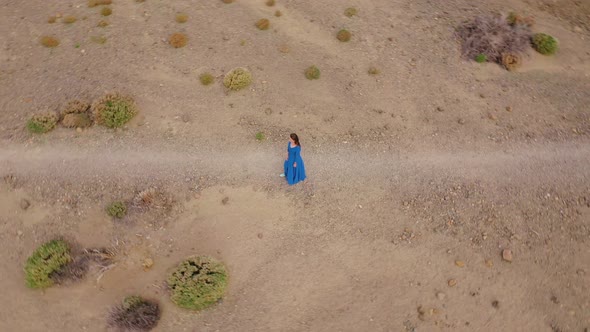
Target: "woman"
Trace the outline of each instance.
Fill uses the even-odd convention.
[[[286,158],[284,164],[284,173],[279,176],[285,177],[289,185],[293,185],[297,183],[306,179],[305,167],[303,161],[301,157],[301,148],[298,136],[293,132],[290,136]]]

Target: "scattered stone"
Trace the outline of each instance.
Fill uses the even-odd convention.
[[[456,266],[461,267],[461,268],[465,266],[465,265],[464,261],[458,260],[456,260],[455,263]]]
[[[502,256],[503,260],[507,261],[508,262],[512,262],[513,258],[513,255],[511,250],[509,249],[504,249],[502,252]]]
[[[462,125],[465,124],[465,120],[461,118],[461,119],[458,120],[458,123]]]
[[[154,263],[153,259],[149,258],[146,258],[142,264],[142,265],[146,271],[151,268],[154,264]]]
[[[485,94],[481,93],[480,94],[480,98],[484,99],[486,97]]]
[[[559,304],[559,302],[558,298],[554,295],[552,295],[550,299],[554,304]]]
[[[511,112],[512,112],[512,107],[508,106],[506,107],[506,111]]]
[[[495,120],[493,121],[497,120],[497,118],[494,114],[490,113],[489,112],[488,117],[490,120]]]
[[[27,210],[30,206],[30,202],[26,199],[22,198],[20,202],[20,206],[23,210]]]
[[[574,32],[578,33],[582,33],[583,31],[583,29],[581,27],[577,26],[576,25],[573,29]]]
[[[449,287],[453,287],[457,285],[457,280],[455,279],[449,279],[448,281],[448,285]]]
[[[440,112],[444,112],[444,109],[441,107],[437,107],[437,111]]]
[[[261,239],[263,238],[263,233],[258,233],[257,236],[260,240]]]
[[[441,300],[441,301],[445,299],[446,295],[445,293],[441,292],[437,292],[436,295],[437,299]]]
[[[227,205],[229,201],[229,196],[228,198],[227,196],[223,198],[221,202],[222,202],[223,205]]]
[[[493,267],[493,261],[491,259],[487,259],[486,261],[485,259],[485,265],[490,268]]]
[[[20,230],[17,230],[17,237],[21,237],[23,234],[24,233]]]
[[[422,306],[420,306],[417,308],[418,314],[418,318],[423,321],[425,320],[425,316],[426,312]]]
[[[494,300],[492,303],[492,306],[497,309],[499,308],[499,302],[498,300]]]

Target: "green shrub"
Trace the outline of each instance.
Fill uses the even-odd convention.
[[[127,331],[150,331],[156,326],[161,316],[160,309],[158,303],[146,300],[139,296],[128,296],[123,300],[122,304],[112,308],[108,318],[108,325],[111,327]]]
[[[349,18],[357,15],[357,9],[353,7],[348,7],[350,8],[345,9],[344,14],[345,16],[349,17]]]
[[[557,51],[558,47],[557,40],[553,37],[549,35],[542,33],[538,33],[533,36],[532,43],[535,50],[540,53],[544,55],[553,55]]]
[[[258,29],[263,30],[267,30],[270,26],[270,21],[267,19],[261,19],[257,21],[256,24],[255,24]]]
[[[183,308],[195,310],[201,310],[217,302],[223,295],[228,282],[227,273],[223,264],[210,257],[202,256],[193,256],[180,263],[176,269],[169,277],[167,281],[168,286],[171,291],[171,299],[173,303]]]
[[[487,62],[487,56],[484,54],[479,54],[475,57],[475,61],[478,63],[483,63]]]
[[[28,259],[25,265],[25,275],[26,285],[31,288],[45,288],[53,285],[52,275],[60,270],[66,265],[72,261],[72,257],[70,255],[70,247],[64,240],[53,240],[38,247]]]
[[[112,13],[112,9],[109,7],[103,7],[101,10],[101,15],[104,16],[110,16]]]
[[[41,113],[33,115],[28,121],[26,126],[29,132],[38,134],[42,133],[46,133],[54,129],[59,119],[58,115],[54,112],[44,112],[46,113]]]
[[[314,65],[311,66],[305,70],[305,77],[310,80],[317,79],[321,78],[320,77],[320,70]]]
[[[337,34],[337,39],[342,42],[346,42],[350,41],[352,35],[351,34],[348,30],[344,29],[341,29]]]
[[[114,93],[116,94],[108,94],[94,103],[92,107],[95,121],[99,124],[111,128],[121,127],[136,115],[137,111],[134,100],[130,97],[121,95]]]
[[[199,77],[201,84],[206,86],[212,84],[214,81],[214,76],[209,73],[202,73]]]
[[[120,219],[124,217],[126,215],[127,211],[127,207],[125,203],[120,201],[115,201],[110,204],[106,209],[108,215],[112,217]]]
[[[257,141],[261,141],[265,140],[266,137],[264,133],[262,132],[257,132],[255,136],[255,137]]]
[[[231,90],[239,90],[244,88],[250,85],[252,80],[251,74],[248,70],[244,68],[239,67],[233,69],[225,75],[223,82],[225,87]]]

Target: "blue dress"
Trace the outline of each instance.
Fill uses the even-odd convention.
[[[284,171],[285,177],[289,185],[293,185],[297,183],[306,179],[306,175],[304,163],[301,157],[301,147],[299,146],[291,147],[291,143],[288,143],[288,159],[284,163]],[[296,166],[293,165],[296,163]]]

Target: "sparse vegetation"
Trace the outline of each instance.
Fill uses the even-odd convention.
[[[266,3],[267,6],[271,7],[275,5],[275,0],[267,0]]]
[[[49,36],[42,36],[40,39],[40,43],[44,46],[49,48],[53,48],[58,46],[60,42],[59,41],[59,40],[53,37]]]
[[[183,13],[178,13],[175,18],[176,22],[179,23],[184,23],[188,21],[188,15]]]
[[[479,54],[474,57],[476,58],[474,58],[477,63],[483,63],[487,62],[487,56],[484,54]]]
[[[525,25],[510,25],[505,17],[498,15],[484,15],[462,24],[457,30],[457,35],[462,43],[462,53],[465,58],[470,59],[474,59],[478,56],[485,55],[487,61],[501,63],[502,59],[502,54],[506,53],[519,55],[525,52],[530,46],[530,42],[531,32],[529,27]]]
[[[244,88],[250,85],[252,80],[251,74],[248,70],[244,68],[239,67],[233,69],[225,75],[223,82],[225,87],[231,90],[239,90]]]
[[[522,65],[522,58],[520,55],[514,54],[506,53],[502,55],[502,64],[507,70],[512,71],[516,70],[518,68]]]
[[[108,5],[112,4],[112,0],[89,0],[88,3],[88,7],[95,7],[101,5]]]
[[[381,72],[375,67],[370,67],[368,70],[368,74],[371,75],[377,75]]]
[[[202,73],[199,77],[201,84],[206,86],[212,84],[214,81],[214,76],[209,73]]]
[[[61,113],[64,114],[76,114],[83,113],[88,111],[90,107],[90,104],[84,101],[79,100],[75,99],[77,100],[72,100],[68,102],[64,108]]]
[[[77,18],[75,16],[71,16],[72,15],[68,16],[65,16],[62,20],[63,23],[67,24],[71,24],[77,21]]]
[[[274,15],[276,16],[274,17],[280,17],[282,16],[282,12],[280,10],[276,10]]]
[[[351,34],[348,30],[344,29],[341,29],[337,34],[337,39],[342,42],[346,42],[350,41],[352,35]]]
[[[188,42],[188,38],[185,34],[181,33],[173,33],[169,38],[169,43],[172,47],[176,48],[180,48],[185,46]]]
[[[350,8],[345,9],[344,14],[345,16],[349,17],[349,18],[357,15],[358,11],[357,9],[353,7],[348,7]]]
[[[111,128],[121,127],[136,115],[137,111],[134,100],[130,97],[121,95],[116,93],[114,94],[108,94],[97,101],[92,105],[92,109],[95,121],[99,124]]]
[[[103,36],[91,36],[91,41],[98,44],[105,44],[107,42],[107,38]]]
[[[120,219],[124,217],[126,215],[127,211],[127,207],[125,203],[121,201],[115,201],[108,205],[106,209],[108,215],[112,217]]]
[[[112,9],[109,7],[103,7],[101,10],[101,15],[104,16],[110,16],[112,13]]]
[[[25,265],[25,275],[26,285],[31,288],[46,288],[53,285],[52,275],[57,272],[72,261],[69,244],[62,240],[52,240],[38,247],[28,259]]]
[[[50,16],[52,17],[49,17],[47,22],[50,24],[52,24],[56,22],[57,18],[54,16]]]
[[[140,211],[145,211],[153,209],[168,210],[172,208],[173,201],[167,194],[161,191],[154,187],[152,187],[139,192],[133,199],[133,207]]]
[[[266,137],[264,133],[262,132],[257,132],[255,136],[255,137],[257,141],[262,141],[266,139]]]
[[[96,25],[99,27],[105,27],[109,25],[109,23],[107,21],[103,20],[102,20]]]
[[[168,286],[171,292],[171,300],[180,307],[195,310],[200,310],[214,304],[222,297],[228,282],[227,273],[222,263],[210,257],[202,256],[193,256],[180,263],[176,269],[169,277],[167,281]]]
[[[522,16],[513,12],[512,12],[508,15],[507,20],[507,21],[511,26],[518,25],[525,25],[529,27],[533,26],[535,22],[534,18],[531,16],[527,16],[529,17]]]
[[[305,77],[310,80],[319,79],[320,77],[320,70],[314,65],[312,65],[305,70]]]
[[[139,296],[129,296],[124,299],[121,305],[114,307],[111,311],[108,318],[108,326],[128,331],[150,331],[157,325],[161,315],[160,309],[158,303],[146,300]]]
[[[59,119],[58,115],[54,112],[45,112],[43,113],[35,114],[29,119],[26,126],[29,132],[39,134],[48,132],[54,129]]]
[[[538,33],[533,36],[532,41],[533,48],[538,52],[544,55],[554,55],[558,48],[558,44],[556,39],[548,34],[542,33]]]
[[[267,19],[263,19],[265,18],[258,20],[255,25],[259,30],[268,30],[270,26],[270,21]]]

